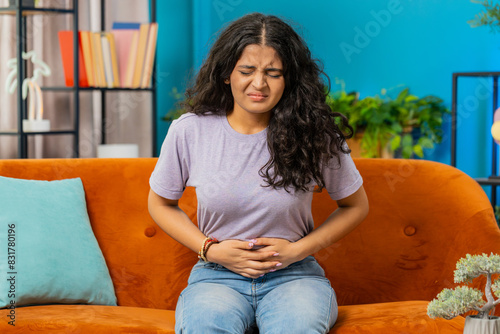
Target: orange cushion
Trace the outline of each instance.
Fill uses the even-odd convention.
[[[24,333],[28,332],[53,333],[90,333],[94,334],[125,333],[165,333],[174,334],[174,311],[133,307],[84,305],[47,305],[45,306],[22,307],[15,309],[15,328],[7,323],[9,309],[0,310],[0,333],[8,333],[14,330]]]
[[[106,334],[111,333],[174,333],[174,311],[131,307],[94,306],[74,305],[48,305],[46,306],[23,307],[16,309],[16,330],[24,332],[35,332],[66,333],[72,331],[80,331],[86,333]],[[418,333],[436,333],[443,334],[462,333],[465,320],[462,316],[451,320],[436,319],[432,320],[426,314],[427,301],[409,301],[403,302],[346,306],[340,306],[337,323],[329,333],[334,334],[365,334]],[[5,333],[14,328],[5,321],[0,321],[0,332]],[[8,310],[0,310],[1,319],[7,319]]]
[[[420,333],[424,334],[436,333],[443,334],[462,333],[465,321],[464,317],[457,317],[451,320],[437,319],[434,320],[429,318],[426,313],[428,301],[407,301],[405,302],[399,302],[343,306],[339,307],[339,314],[337,322],[329,334],[381,334]]]

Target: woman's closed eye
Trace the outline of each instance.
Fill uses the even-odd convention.
[[[266,68],[266,73],[269,77],[274,78],[280,78],[283,74],[281,69],[275,68],[268,68],[267,70]]]
[[[272,71],[271,73],[267,72],[266,75],[272,78],[280,78],[282,76],[281,72]],[[253,71],[239,71],[241,74],[247,76],[253,74]]]
[[[268,76],[272,78],[279,78],[283,75],[279,72],[273,72],[271,73],[267,73]]]

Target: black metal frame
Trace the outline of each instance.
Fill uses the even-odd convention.
[[[498,109],[498,79],[500,76],[500,72],[460,72],[458,73],[453,73],[452,80],[452,123],[451,128],[452,132],[451,139],[451,165],[456,167],[457,161],[456,155],[457,129],[457,103],[458,79],[461,77],[488,77],[492,78],[493,92],[492,102],[493,104],[493,113]],[[492,148],[492,156],[491,175],[487,178],[477,178],[476,181],[482,185],[488,185],[492,187],[491,194],[491,201],[492,205],[496,205],[497,190],[496,187],[500,185],[500,177],[498,174],[498,148],[493,139],[492,140],[493,143]]]
[[[22,124],[23,119],[27,118],[27,105],[26,101],[22,99],[22,83],[26,75],[26,62],[22,58],[22,51],[26,52],[26,33],[27,29],[26,18],[27,15],[43,14],[51,13],[56,14],[73,14],[73,41],[78,41],[78,29],[79,25],[78,18],[78,0],[72,0],[72,9],[42,8],[26,7],[22,5],[22,0],[17,0],[17,4],[15,8],[10,7],[4,8],[0,8],[0,14],[16,15],[17,53],[18,70],[17,79],[18,87],[17,92],[18,108],[18,128],[17,132],[0,132],[0,135],[14,135],[18,136],[18,158],[28,158],[28,135],[59,135],[70,134],[74,136],[73,145],[73,157],[79,157],[79,147],[80,91],[101,91],[101,106],[102,110],[101,129],[101,143],[105,144],[106,134],[106,91],[150,91],[152,96],[152,157],[157,155],[156,131],[157,104],[156,57],[153,65],[152,82],[152,88],[140,88],[136,89],[124,88],[79,87],[79,68],[78,51],[79,43],[73,43],[74,85],[73,87],[42,87],[42,91],[72,91],[74,95],[74,124],[72,130],[61,130],[41,132],[24,132]],[[151,11],[151,15],[150,22],[156,22],[156,0],[149,0]],[[105,0],[101,0],[101,30],[105,30]]]

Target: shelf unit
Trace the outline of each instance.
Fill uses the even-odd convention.
[[[16,36],[18,36],[16,43],[16,54],[18,67],[17,76],[17,93],[16,97],[18,108],[17,127],[17,131],[13,132],[0,132],[0,135],[13,135],[18,137],[18,158],[28,158],[28,136],[35,135],[48,135],[69,134],[73,135],[73,157],[79,157],[79,96],[78,87],[72,89],[74,95],[73,102],[73,106],[75,111],[73,129],[62,131],[32,132],[24,132],[22,121],[27,118],[27,102],[23,100],[21,87],[27,71],[27,62],[22,59],[22,52],[27,52],[27,40],[26,36],[27,28],[27,16],[32,15],[62,14],[73,15],[73,21],[74,41],[77,35],[78,29],[78,17],[77,12],[78,4],[78,0],[72,0],[73,9],[43,8],[27,7],[23,6],[22,1],[18,0],[17,7],[0,8],[0,14],[7,15],[15,15],[16,19]],[[77,51],[78,44],[74,42],[74,54],[78,55]],[[78,68],[76,65],[74,74],[78,76]]]
[[[500,76],[500,72],[458,72],[452,74],[452,108],[451,112],[452,120],[451,128],[452,132],[451,139],[451,165],[456,167],[457,162],[456,156],[457,154],[456,150],[457,136],[457,109],[458,87],[458,79],[461,77],[474,77],[478,78],[483,77],[488,78],[492,78],[492,114],[498,109],[498,80]],[[491,198],[490,198],[492,205],[496,205],[497,195],[497,187],[500,186],[500,177],[498,174],[498,149],[496,144],[492,138],[492,150],[491,157],[492,155],[491,173],[489,177],[485,178],[477,178],[476,181],[481,185],[491,186]]]
[[[16,54],[18,67],[17,82],[18,127],[17,131],[10,132],[2,131],[0,135],[12,135],[18,137],[18,158],[28,158],[28,136],[37,135],[61,135],[68,134],[73,135],[73,158],[79,157],[79,145],[80,93],[87,91],[101,91],[101,144],[106,144],[106,93],[111,91],[115,92],[128,91],[136,92],[145,91],[151,92],[151,114],[152,156],[156,155],[157,150],[156,139],[157,95],[156,72],[156,57],[153,65],[152,82],[151,87],[134,89],[128,88],[79,87],[79,70],[78,51],[79,43],[73,43],[74,85],[73,87],[41,87],[42,91],[66,91],[73,94],[74,121],[73,128],[68,130],[59,130],[40,132],[25,132],[22,125],[23,119],[27,119],[27,102],[23,100],[21,86],[26,74],[27,62],[22,59],[22,52],[26,52],[27,42],[26,36],[27,28],[26,16],[33,15],[62,14],[73,15],[73,40],[78,42],[78,32],[79,28],[78,17],[78,0],[70,0],[72,9],[27,7],[22,5],[22,0],[17,0],[16,7],[0,8],[0,15],[16,15],[16,36],[20,36],[16,42]],[[150,7],[150,22],[156,22],[156,0],[148,0]],[[101,16],[101,31],[105,31],[105,0],[100,0]]]

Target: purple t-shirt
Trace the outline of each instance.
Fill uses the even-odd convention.
[[[282,238],[295,242],[311,232],[314,226],[311,210],[312,191],[307,192],[263,187],[265,183],[259,172],[270,157],[266,140],[267,129],[255,134],[247,135],[235,131],[229,124],[225,115],[205,115],[185,114],[172,123],[162,147],[160,156],[150,179],[151,189],[157,194],[168,199],[176,200],[181,197],[186,186],[195,187],[198,201],[198,226],[205,235],[215,237],[220,240],[232,239],[247,240],[259,237],[269,237]],[[341,168],[333,168],[325,167],[323,172],[325,187],[332,199],[336,200],[344,198],[354,193],[362,184],[362,179],[350,156],[341,154]],[[335,158],[332,164],[337,165]]]

